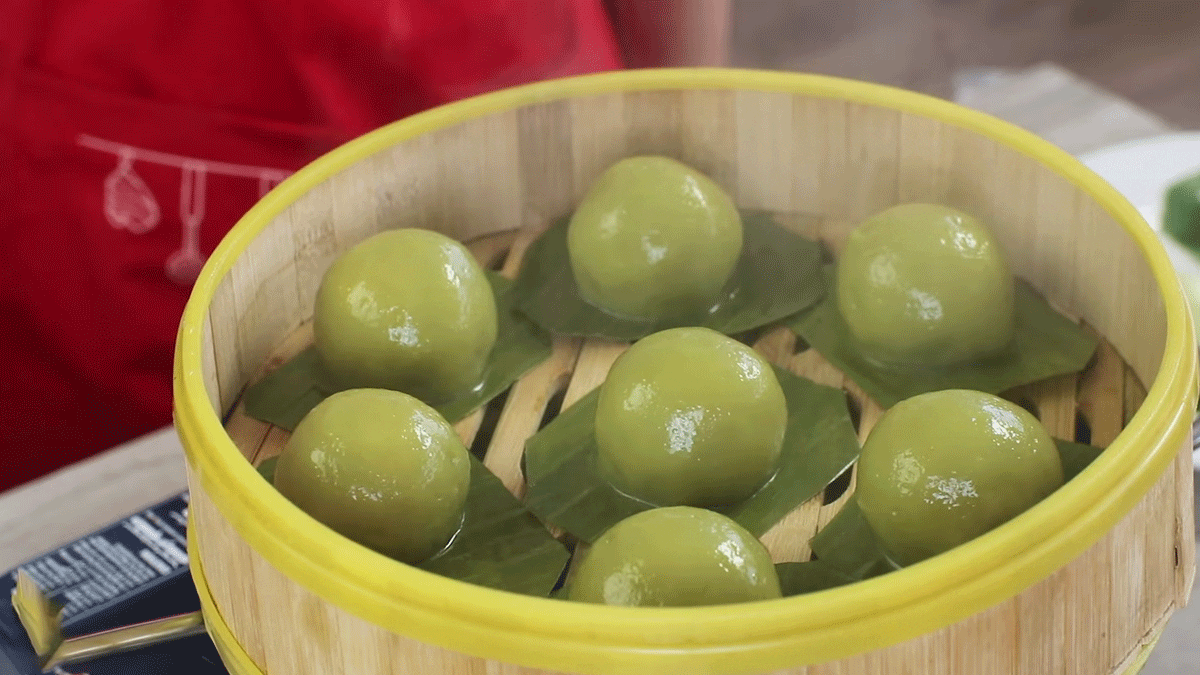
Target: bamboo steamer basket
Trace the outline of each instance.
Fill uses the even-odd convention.
[[[1194,573],[1191,425],[1197,394],[1197,355],[1190,314],[1166,254],[1133,207],[1068,154],[1014,126],[946,102],[891,88],[828,77],[732,70],[687,69],[619,72],[540,83],[462,101],[402,120],[341,147],[290,177],[250,211],[210,257],[187,307],[179,334],[175,377],[176,423],[188,457],[193,569],[209,630],[232,672],[242,674],[424,673],[518,675],[560,672],[612,675],[685,674],[1107,674],[1137,672],[1172,612],[1187,601]],[[1018,274],[1103,337],[1096,361],[1085,372],[1016,391],[1058,437],[1087,433],[1107,450],[1088,469],[1041,503],[990,533],[933,559],[862,583],[775,601],[702,608],[615,608],[514,595],[443,578],[382,557],[320,526],[267,485],[251,465],[281,447],[287,433],[244,417],[237,404],[245,385],[309,342],[312,303],[320,276],[338,253],[380,229],[403,226],[431,227],[464,241],[486,262],[512,276],[527,242],[553,218],[569,211],[598,172],[622,156],[649,152],[671,155],[706,172],[729,190],[740,206],[796,215],[784,222],[836,248],[857,220],[900,201],[931,200],[973,211],[995,228]],[[506,401],[457,425],[465,440],[486,437],[486,464],[519,496],[521,447],[551,405],[569,404],[597,385],[623,346],[558,338],[552,358],[516,384]],[[859,412],[861,438],[882,411],[811,350],[798,352],[787,331],[775,331],[757,345],[768,356],[817,381],[845,387]],[[816,496],[764,537],[777,560],[806,560],[808,539],[844,504],[849,489]]]

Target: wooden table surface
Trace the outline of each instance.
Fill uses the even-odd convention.
[[[185,490],[186,480],[183,451],[174,428],[166,428],[28,484],[0,494],[0,573],[13,568],[25,561]]]
[[[8,570],[29,559],[186,489],[183,452],[174,429],[167,428],[8,492],[0,494],[0,570]],[[1017,123],[1077,154],[1122,141],[1171,131],[1162,119],[1049,63],[1020,71],[973,70],[956,74],[956,100]],[[1173,621],[1161,648],[1144,675],[1184,673],[1173,666],[1197,659],[1198,602],[1191,603],[1188,617]]]

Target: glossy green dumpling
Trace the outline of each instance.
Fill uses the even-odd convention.
[[[786,399],[770,364],[750,348],[722,334],[705,328],[678,328],[652,334],[634,344],[616,360],[599,391],[595,423],[599,470],[614,487],[630,496],[660,506],[717,506],[737,503],[751,496],[775,474],[788,418]]]
[[[436,406],[477,385],[497,337],[498,319],[494,294],[482,268],[462,244],[439,233],[418,228],[382,231],[351,248],[340,256],[323,276],[315,301],[314,324],[315,343],[323,367],[339,388],[382,388],[403,391]]]
[[[658,156],[637,156],[618,161],[595,180],[569,221],[567,242],[570,261],[581,296],[593,305],[617,315],[650,320],[703,315],[716,304],[741,255],[743,236],[741,217],[730,196],[707,176],[676,160]]]
[[[345,536],[376,551],[408,563],[421,562],[444,548],[461,526],[470,480],[469,453],[451,426],[435,410],[405,393],[376,389],[354,389],[332,395],[310,411],[290,436],[275,468],[274,486],[287,498],[317,520]]]
[[[936,204],[902,204],[870,217],[853,230],[837,262],[836,294],[839,310],[865,354],[882,363],[905,366],[939,366],[975,360],[998,354],[1011,342],[1014,332],[1014,280],[1000,244],[982,222],[967,213]]]
[[[946,390],[914,396],[895,405],[882,416],[865,442],[858,465],[856,498],[863,514],[895,562],[904,566],[939,554],[987,532],[1027,510],[1063,484],[1063,470],[1056,444],[1041,422],[1023,408],[991,394],[967,390]]]
[[[767,549],[753,535],[729,518],[711,511],[688,507],[668,507],[641,512],[619,522],[598,538],[584,556],[568,586],[567,599],[577,601],[613,605],[666,607],[716,605],[778,598],[782,595],[777,574]]]

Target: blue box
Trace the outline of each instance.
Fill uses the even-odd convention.
[[[199,610],[199,601],[188,567],[186,540],[188,497],[187,492],[130,516],[20,566],[50,598],[64,606],[63,633],[67,638]],[[208,635],[198,635],[123,654],[109,656],[60,668],[55,675],[228,675]],[[36,655],[9,599],[16,584],[16,569],[0,578],[0,675],[38,675]]]

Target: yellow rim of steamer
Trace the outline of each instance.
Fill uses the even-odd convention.
[[[191,568],[200,601],[202,613],[208,633],[225,665],[232,675],[265,675],[265,671],[258,666],[238,641],[218,611],[208,588],[206,579],[193,547],[189,542],[192,561]],[[1157,629],[1135,652],[1128,668],[1116,675],[1138,675],[1144,667],[1162,635],[1163,629]]]
[[[1161,244],[1133,206],[1103,180],[1063,150],[1011,124],[940,99],[880,85],[815,75],[727,69],[665,69],[614,72],[542,82],[463,100],[400,120],[333,150],[281,183],[238,222],[207,261],[186,307],[178,336],[174,383],[176,424],[199,483],[244,540],[282,573],[337,607],[393,632],[431,644],[490,659],[546,669],[617,675],[670,672],[753,673],[841,658],[903,641],[945,626],[1013,596],[1057,570],[1105,534],[1145,495],[1188,441],[1197,393],[1197,359],[1191,319],[1180,285]],[[912,567],[846,587],[778,600],[703,608],[630,608],[598,606],[517,595],[459,582],[407,566],[363,548],[317,523],[267,485],[230,440],[209,400],[202,373],[206,312],[218,286],[253,238],[283,210],[329,176],[398,142],[479,117],[549,101],[627,91],[704,89],[778,92],[849,101],[918,115],[981,134],[1040,162],[1087,193],[1128,231],[1150,264],[1164,302],[1168,337],[1159,371],[1140,410],[1103,455],[1075,479],[1027,512],[980,538]]]

